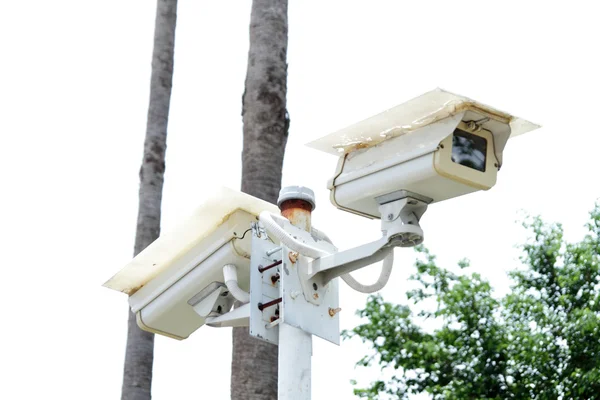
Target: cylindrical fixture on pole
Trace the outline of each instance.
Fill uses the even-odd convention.
[[[315,207],[316,206],[314,193],[311,189],[299,186],[289,186],[281,189],[278,201],[278,205],[281,211],[281,215],[288,219],[292,224],[302,229],[310,232],[311,226],[311,214]]]

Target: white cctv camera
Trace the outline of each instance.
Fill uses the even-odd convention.
[[[487,190],[495,185],[497,173],[502,164],[504,149],[508,139],[537,128],[538,126],[464,97],[443,90],[437,89],[309,144],[309,146],[340,156],[337,168],[327,187],[331,190],[331,201],[338,208],[367,217],[386,219],[389,214],[382,210],[382,205],[405,198],[425,205],[445,200],[480,190]]]
[[[175,231],[163,234],[104,285],[129,294],[129,303],[141,329],[178,339],[184,339],[204,324],[217,327],[249,326],[250,335],[272,343],[278,343],[279,332],[276,328],[281,322],[339,344],[338,289],[336,277],[341,277],[351,288],[364,293],[372,293],[384,287],[391,274],[394,247],[410,247],[421,243],[424,236],[418,222],[430,204],[494,186],[508,139],[534,129],[538,126],[464,97],[441,90],[434,90],[403,104],[314,142],[310,146],[340,156],[337,169],[329,184],[332,203],[341,209],[367,217],[381,219],[382,235],[378,240],[339,252],[327,235],[310,226],[310,213],[315,205],[314,193],[307,188],[285,187],[280,194],[281,216],[277,206],[231,189],[221,188]],[[380,276],[374,284],[364,285],[355,280],[349,273],[379,261],[383,261]],[[239,307],[232,308],[237,299]]]
[[[186,338],[204,324],[230,311],[236,297],[247,295],[250,284],[250,273],[251,235],[248,231],[262,211],[278,212],[277,206],[248,195],[226,188],[221,188],[176,230],[162,235],[107,282],[103,286],[130,294],[129,303],[132,311],[136,314],[138,326],[144,330],[181,340]]]

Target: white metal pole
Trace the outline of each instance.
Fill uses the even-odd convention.
[[[290,325],[283,323],[279,325],[278,376],[278,400],[311,400],[311,368],[312,346],[312,335]]]
[[[278,354],[278,400],[311,400],[311,369],[312,347],[312,335],[283,322],[279,325]],[[292,186],[281,189],[278,202],[282,215],[288,219],[293,225],[310,232],[311,228],[311,213],[315,206],[315,199],[314,192],[307,188],[296,186]]]

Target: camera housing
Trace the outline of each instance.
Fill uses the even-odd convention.
[[[171,232],[163,234],[139,254],[103,286],[129,294],[129,304],[136,317],[138,326],[144,330],[181,340],[186,338],[205,323],[207,317],[217,317],[226,313],[232,308],[234,299],[225,286],[223,271],[224,265],[234,265],[237,269],[238,284],[242,290],[249,291],[250,275],[251,235],[248,231],[260,212],[267,210],[276,213],[277,206],[237,191],[226,188],[220,188],[181,225]]]
[[[495,185],[498,171],[502,165],[504,149],[509,138],[535,129],[539,126],[464,97],[440,89],[436,89],[391,109],[308,144],[311,147],[340,156],[334,176],[328,182],[331,201],[338,208],[370,218],[380,218],[380,204],[408,196],[428,204],[449,199],[480,190],[487,190]]]

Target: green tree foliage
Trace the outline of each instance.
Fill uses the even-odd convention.
[[[422,247],[416,249],[420,253],[412,279],[416,288],[406,293],[411,306],[386,303],[379,295],[370,297],[364,309],[357,312],[366,322],[343,334],[348,338],[357,336],[374,350],[358,362],[361,367],[379,363],[383,370],[394,372],[393,378],[372,382],[368,388],[354,389],[358,397],[369,399],[407,399],[411,394],[426,393],[435,399],[600,399],[600,204],[597,204],[587,225],[588,233],[579,243],[565,243],[561,224],[546,224],[539,218],[529,218],[524,225],[532,232],[531,239],[522,247],[524,267],[509,273],[513,283],[511,292],[503,298],[493,298],[491,285],[478,274],[457,274],[437,266],[435,257]],[[422,329],[424,318],[436,323],[436,329]],[[468,261],[461,261],[460,268],[468,268]]]

